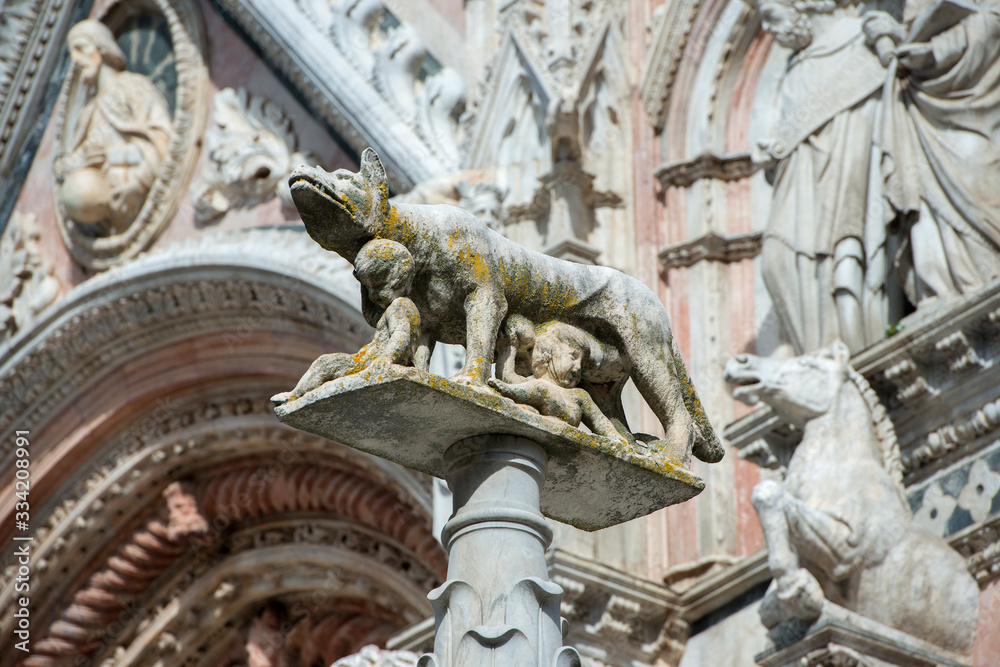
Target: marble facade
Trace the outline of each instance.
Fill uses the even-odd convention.
[[[763,256],[775,196],[756,149],[780,121],[775,100],[791,55],[762,25],[758,4],[735,0],[642,0],[627,3],[578,0],[92,0],[19,0],[0,7],[0,472],[0,667],[22,664],[177,665],[407,664],[408,654],[386,656],[367,645],[418,654],[428,648],[429,591],[445,578],[446,554],[434,535],[432,478],[277,424],[267,398],[292,386],[320,354],[353,352],[371,339],[350,264],[310,242],[281,182],[298,163],[357,171],[363,149],[373,146],[385,163],[390,193],[413,203],[459,203],[513,241],[560,258],[623,270],[659,296],[699,396],[727,451],[721,463],[691,465],[706,487],[696,499],[593,534],[555,523],[549,574],[564,590],[561,613],[586,666],[694,667],[763,664],[865,664],[864,623],[833,610],[798,644],[775,651],[757,613],[773,576],[752,495],[759,482],[780,480],[782,463],[768,452],[797,444],[801,434],[768,408],[751,409],[734,399],[722,371],[739,353],[786,360],[799,352],[765,281]],[[896,428],[905,504],[915,524],[956,550],[981,593],[972,653],[954,660],[984,667],[1000,661],[1000,350],[1000,286],[994,280],[924,304],[917,260],[911,308],[853,349],[850,364],[866,381]],[[81,108],[67,46],[70,27],[89,17],[107,24],[133,68],[155,83],[162,62],[131,43],[169,45],[177,78],[168,89],[169,142],[134,218],[103,236],[72,225],[58,186],[58,166]],[[31,657],[13,647],[14,433],[31,433]],[[630,386],[622,401],[632,429],[662,437],[662,424]],[[875,632],[902,659],[928,653],[884,627]],[[937,195],[929,180],[900,210],[918,210]],[[974,2],[985,31],[994,13],[990,2]]]

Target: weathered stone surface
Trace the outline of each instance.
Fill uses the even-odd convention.
[[[620,395],[629,376],[664,428],[667,444],[679,461],[686,461],[691,453],[706,462],[718,462],[725,454],[708,420],[676,346],[665,311],[658,297],[642,283],[614,269],[569,263],[526,249],[493,232],[480,220],[456,207],[395,204],[389,201],[385,170],[374,151],[365,150],[359,174],[340,170],[331,174],[319,168],[299,167],[289,178],[293,199],[313,240],[353,263],[365,244],[375,238],[397,241],[411,253],[415,270],[411,296],[420,314],[422,333],[430,341],[466,345],[466,362],[456,381],[472,385],[485,386],[495,352],[498,334],[505,317],[521,316],[538,325],[556,321],[585,330],[613,350],[629,373],[608,374],[598,367],[580,380],[604,415],[618,422],[628,432]],[[362,310],[374,327],[385,309],[362,291]]]
[[[491,432],[529,437],[547,450],[549,465],[541,502],[543,512],[549,517],[591,531],[640,517],[662,507],[688,500],[703,489],[702,481],[678,465],[676,460],[658,453],[639,451],[620,442],[589,434],[554,418],[529,413],[507,399],[410,368],[394,366],[385,375],[372,377],[369,371],[342,378],[278,407],[275,412],[283,423],[317,434],[438,477],[445,477],[442,455],[454,441]]]

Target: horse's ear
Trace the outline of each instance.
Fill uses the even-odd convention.
[[[840,340],[836,340],[831,347],[832,357],[839,364],[845,366],[849,364],[850,360],[850,350],[844,342]]]
[[[371,147],[364,149],[361,159],[360,174],[374,189],[382,189],[386,182],[386,174],[383,166],[377,154]]]

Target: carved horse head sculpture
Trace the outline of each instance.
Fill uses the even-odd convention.
[[[769,629],[793,618],[812,623],[828,600],[875,620],[951,650],[970,652],[978,613],[979,589],[960,556],[943,539],[915,526],[904,498],[898,445],[890,419],[866,380],[849,365],[849,350],[840,342],[821,352],[785,360],[766,359],[747,354],[737,356],[725,366],[725,380],[736,386],[734,397],[748,403],[765,402],[781,417],[801,431],[802,437],[788,458],[784,481],[764,480],[755,487],[752,500],[763,527],[773,581],[760,607],[761,620]]]

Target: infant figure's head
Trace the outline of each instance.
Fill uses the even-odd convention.
[[[369,298],[382,308],[387,308],[396,298],[409,294],[414,274],[414,261],[407,248],[398,242],[382,239],[376,239],[365,244],[359,252],[355,260],[354,275],[368,292]]]
[[[532,356],[532,372],[537,379],[547,379],[565,388],[574,388],[581,382],[583,357],[588,347],[580,331],[574,327],[560,322],[553,322],[544,326],[536,336]]]

